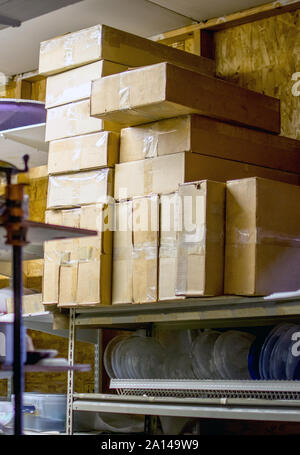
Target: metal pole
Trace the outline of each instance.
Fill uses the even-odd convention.
[[[23,281],[22,272],[22,246],[13,246],[13,284],[14,306],[14,350],[13,373],[13,379],[14,395],[15,399],[14,403],[15,407],[14,430],[14,435],[21,435],[23,432],[23,417],[22,413],[23,403],[24,373],[23,369],[22,348],[22,290],[23,286],[22,279]]]
[[[69,370],[68,373],[67,396],[67,402],[66,425],[66,431],[67,435],[73,435],[73,405],[74,383],[74,370]],[[68,355],[68,360],[69,366],[74,366],[75,348],[75,334],[76,336],[75,318],[76,316],[75,309],[70,309],[69,314],[69,332]]]
[[[102,391],[102,384],[103,380],[102,369],[102,330],[98,328],[97,333],[97,341],[94,347],[94,393],[101,393]]]

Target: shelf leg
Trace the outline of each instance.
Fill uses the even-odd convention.
[[[73,435],[73,404],[74,382],[74,370],[68,371],[67,396],[67,401],[66,424],[66,431],[67,435]],[[76,332],[75,323],[75,309],[70,309],[69,318],[69,332],[68,355],[68,360],[69,366],[74,366],[75,348],[75,330]]]
[[[14,306],[14,350],[13,373],[14,403],[15,408],[14,429],[14,435],[21,435],[23,432],[23,416],[22,412],[23,406],[24,372],[22,354],[23,349],[22,336],[22,291],[23,286],[22,277],[22,246],[13,246],[13,284]]]
[[[157,427],[157,416],[153,416],[145,415],[144,424],[144,433],[149,435],[154,434],[156,433]],[[148,337],[152,337],[153,335],[153,327],[151,323],[146,329],[146,336]]]
[[[102,330],[98,329],[97,332],[97,342],[94,347],[94,393],[101,393],[102,391],[102,381],[103,377],[102,366]]]

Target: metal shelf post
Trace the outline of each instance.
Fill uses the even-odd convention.
[[[73,435],[73,405],[74,383],[74,370],[68,371],[67,396],[66,431],[67,435]],[[69,331],[68,354],[68,360],[69,366],[74,366],[75,350],[76,328],[75,325],[75,309],[70,309],[69,314]]]

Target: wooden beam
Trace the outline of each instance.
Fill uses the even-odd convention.
[[[198,30],[205,30],[216,31],[259,20],[280,14],[293,11],[300,9],[300,1],[296,0],[287,1],[283,0],[269,3],[243,11],[231,14],[224,17],[220,17],[201,22],[175,30],[170,31],[162,34],[156,35],[150,38],[155,41],[158,41],[164,44],[171,44],[177,41],[186,39],[190,37]]]
[[[16,79],[15,96],[16,99],[31,99],[31,83],[25,80],[20,79]]]

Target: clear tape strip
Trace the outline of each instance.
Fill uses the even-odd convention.
[[[227,234],[227,242],[235,244],[266,244],[298,248],[300,245],[300,230],[298,234],[292,234],[273,231],[268,230],[258,227],[251,230],[234,228]]]

